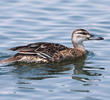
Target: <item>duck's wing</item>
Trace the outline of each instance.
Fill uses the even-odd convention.
[[[60,44],[54,43],[41,42],[35,43],[29,44],[25,46],[20,46],[8,49],[14,51],[18,51],[20,53],[24,54],[37,55],[44,58],[46,57],[47,58],[51,58],[55,53],[59,52],[68,48],[68,47],[65,46]]]

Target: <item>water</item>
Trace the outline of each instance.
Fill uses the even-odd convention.
[[[89,53],[87,58],[83,58],[76,61],[71,64],[51,65],[46,65],[16,64],[12,64],[6,65],[0,64],[0,100],[59,100],[109,100],[110,96],[110,54],[110,44],[109,46],[110,38],[110,0],[98,0],[100,1],[94,0],[0,0],[0,60],[11,56],[16,53],[7,50],[7,49],[15,46],[22,45],[30,43],[42,41],[51,42],[55,42],[63,44],[67,46],[72,47],[71,40],[71,34],[74,29],[78,28],[82,28],[86,29],[91,33],[101,36],[106,39],[102,41],[91,41],[85,42],[85,46]]]

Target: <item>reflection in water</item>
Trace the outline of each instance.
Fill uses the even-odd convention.
[[[57,78],[61,75],[67,75],[71,73],[67,71],[73,70],[72,76],[72,80],[73,79],[84,82],[89,81],[95,80],[93,79],[89,79],[91,78],[87,76],[99,76],[103,75],[99,73],[94,70],[94,72],[90,72],[93,71],[91,70],[96,68],[92,67],[86,66],[86,62],[85,62],[87,58],[87,56],[90,54],[83,56],[74,60],[75,61],[71,61],[63,62],[59,64],[58,63],[56,64],[34,64],[20,63],[16,63],[8,65],[9,66],[15,66],[16,68],[13,72],[17,74],[20,79],[36,80],[40,80],[48,78]],[[99,70],[102,69],[104,68],[99,68]]]
[[[31,63],[33,64],[21,63],[14,63],[7,65],[7,68],[14,67],[10,72],[15,74],[17,78],[16,86],[17,84],[17,89],[24,90],[28,90],[35,91],[35,87],[32,87],[32,85],[31,81],[42,80],[47,81],[43,79],[61,78],[69,75],[73,80],[81,82],[82,86],[88,86],[93,85],[93,81],[100,81],[99,77],[97,77],[103,75],[101,74],[96,70],[103,70],[103,68],[97,68],[90,66],[86,66],[88,65],[92,65],[92,62],[86,62],[90,55],[90,58],[94,55],[90,53],[92,52],[88,52],[88,54],[79,58],[75,59],[72,61],[68,61],[60,63],[50,64],[37,64]],[[88,93],[92,90],[85,88],[79,88],[71,87],[70,90],[72,92],[84,92]],[[42,85],[41,86],[42,88]]]
[[[90,79],[92,78],[87,76],[99,76],[103,75],[95,71],[95,68],[97,70],[98,69],[99,70],[104,68],[99,68],[91,67],[87,66],[85,61],[87,57],[88,56],[85,56],[81,58],[75,61],[77,62],[74,63],[74,67],[75,67],[73,71],[73,74],[72,79],[73,79],[84,82],[97,80],[100,81],[99,79]],[[92,69],[94,69],[94,72],[92,72]]]

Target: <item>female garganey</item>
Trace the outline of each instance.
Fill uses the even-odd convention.
[[[19,62],[25,62],[29,63],[33,62],[38,63],[43,63],[56,62],[60,62],[66,60],[73,59],[79,57],[80,57],[86,54],[86,51],[83,44],[83,41],[90,40],[103,40],[103,38],[101,37],[95,37],[88,32],[87,30],[83,29],[76,29],[76,30],[72,32],[72,43],[74,47],[75,48],[70,48],[60,44],[55,43],[41,42],[29,44],[25,46],[20,46],[8,49],[14,51],[18,51],[18,53],[11,57],[5,60],[1,60],[0,62],[2,63]]]

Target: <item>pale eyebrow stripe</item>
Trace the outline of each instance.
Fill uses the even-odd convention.
[[[83,32],[81,31],[76,31],[78,32],[74,32],[77,34]]]

